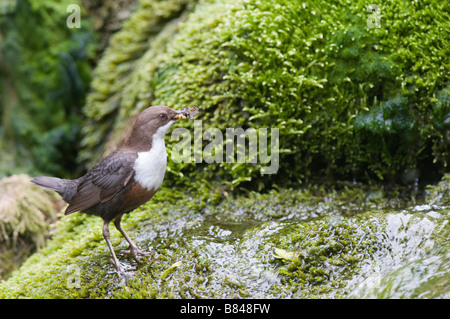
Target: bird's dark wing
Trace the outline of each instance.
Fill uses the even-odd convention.
[[[134,173],[133,166],[138,154],[131,152],[126,152],[119,149],[104,158],[95,165],[85,176],[78,185],[76,193],[71,200],[65,212],[66,215],[75,212],[85,210],[99,203],[103,203],[111,199],[114,195],[125,187],[133,179]]]

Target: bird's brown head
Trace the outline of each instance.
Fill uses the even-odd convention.
[[[153,137],[164,138],[165,134],[170,127],[179,117],[177,116],[179,112],[168,107],[160,105],[161,106],[153,106],[146,109],[138,115],[132,126],[131,132],[124,146],[139,151],[148,151],[150,148],[152,143]]]

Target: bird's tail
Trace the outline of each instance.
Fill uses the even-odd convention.
[[[73,192],[69,184],[76,182],[72,180],[61,179],[54,177],[42,176],[38,176],[31,180],[31,182],[40,187],[47,189],[53,190],[60,194],[66,202],[69,202],[73,196]]]
[[[31,180],[31,182],[40,187],[56,191],[58,191],[61,185],[61,178],[42,176],[38,176]]]

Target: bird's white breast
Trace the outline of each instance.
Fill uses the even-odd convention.
[[[167,161],[167,156],[164,139],[164,136],[168,129],[173,124],[173,120],[159,128],[153,137],[151,149],[147,152],[139,152],[134,166],[135,174],[135,180],[148,190],[153,189],[156,191],[161,185],[163,181],[166,169]]]

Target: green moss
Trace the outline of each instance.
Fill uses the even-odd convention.
[[[123,128],[130,115],[149,105],[164,104],[176,108],[196,105],[200,107],[204,131],[209,127],[278,128],[280,132],[280,167],[277,174],[260,176],[262,163],[253,164],[225,163],[220,164],[169,163],[169,182],[203,190],[214,179],[233,188],[238,185],[259,190],[272,185],[298,185],[304,182],[342,179],[364,181],[376,180],[413,182],[418,175],[425,182],[436,181],[446,169],[448,154],[448,116],[450,108],[448,93],[448,73],[445,67],[449,47],[447,37],[449,28],[448,3],[430,0],[422,3],[399,1],[381,6],[381,28],[368,28],[367,1],[330,3],[325,1],[202,1],[184,8],[187,1],[173,1],[163,12],[168,19],[155,18],[152,7],[160,4],[156,1],[141,6],[117,35],[99,65],[92,93],[88,96],[87,116],[93,121],[85,127],[85,146],[81,160],[94,160],[91,150],[101,150],[113,122],[115,129]],[[155,35],[151,26],[163,31]],[[173,18],[181,14],[181,24]],[[431,166],[437,174],[428,174]],[[192,128],[192,123],[180,124]]]
[[[163,1],[143,0],[138,2],[136,9],[123,24],[122,30],[111,36],[110,42],[96,68],[93,81],[91,87],[92,91],[87,97],[85,113],[88,119],[87,125],[83,129],[84,138],[82,144],[84,148],[79,155],[79,161],[87,163],[97,160],[102,155],[105,141],[109,134],[115,130],[122,131],[125,123],[119,122],[114,127],[114,120],[116,116],[129,118],[137,110],[141,110],[149,105],[151,97],[151,84],[149,80],[160,62],[161,56],[165,51],[172,35],[176,32],[179,21],[177,18],[183,19],[182,14],[187,5],[195,1],[183,0]],[[112,138],[120,139],[121,135]]]
[[[427,199],[433,204],[444,206],[446,206],[450,205],[450,174],[446,174],[440,183],[436,185],[430,185],[427,189],[428,193],[427,195]]]
[[[311,292],[317,293],[345,287],[347,280],[360,270],[359,268],[366,258],[370,258],[380,247],[376,240],[366,238],[367,234],[373,234],[373,229],[357,226],[361,224],[361,220],[353,219],[346,219],[336,220],[332,218],[326,218],[314,223],[303,223],[293,229],[291,233],[284,237],[277,247],[295,247],[297,257],[289,261],[277,261],[281,266],[278,271],[282,277],[281,283],[288,286],[295,285],[310,287],[302,297],[307,297]],[[302,292],[297,292],[297,296],[302,296]]]
[[[366,207],[349,215],[344,203],[353,189],[333,193],[317,190],[304,191],[281,189],[268,194],[249,193],[235,197],[225,197],[215,205],[205,203],[199,195],[186,196],[165,187],[152,201],[123,218],[123,227],[142,249],[154,250],[153,256],[144,256],[140,264],[122,254],[117,255],[125,265],[135,267],[127,281],[120,280],[109,261],[110,256],[101,234],[101,219],[77,213],[64,217],[58,224],[57,230],[48,245],[30,258],[7,280],[0,283],[0,298],[210,298],[299,298],[363,296],[372,294],[368,282],[376,271],[389,282],[395,282],[397,273],[405,280],[404,273],[418,266],[413,260],[428,260],[420,265],[423,272],[437,268],[443,273],[448,252],[449,213],[448,207],[421,205],[398,209],[389,208],[389,201],[367,206],[361,200],[360,207]],[[410,286],[405,284],[404,295],[443,297],[448,293],[448,286],[439,285],[437,290],[429,282],[445,282],[445,277],[413,276]],[[117,251],[127,247],[126,241],[111,227],[112,242]],[[79,287],[70,287],[76,278],[79,269]],[[273,257],[284,250],[287,258]]]
[[[89,62],[93,55],[89,18],[83,19],[82,29],[70,29],[61,25],[67,18],[67,1],[21,1],[14,6],[5,6],[1,20],[3,60],[1,72],[8,75],[2,82],[2,149],[16,148],[0,161],[0,169],[8,173],[15,170],[8,167],[15,162],[19,167],[30,166],[50,174],[64,175],[90,165],[120,142],[122,132],[133,114],[152,104],[166,104],[177,109],[195,104],[200,106],[204,130],[210,127],[276,128],[280,130],[280,167],[277,174],[261,176],[262,162],[250,165],[241,163],[203,164],[169,162],[170,183],[203,190],[213,180],[230,189],[239,186],[259,190],[277,185],[287,187],[307,182],[346,180],[369,181],[378,180],[412,183],[418,178],[425,183],[435,182],[447,169],[449,125],[448,48],[448,2],[429,0],[419,3],[403,0],[385,4],[380,8],[382,15],[381,28],[368,28],[367,1],[329,3],[325,1],[232,1],[158,0],[123,1],[126,11],[135,10],[111,38],[96,67],[92,83]],[[103,10],[119,10],[120,5],[107,2]],[[83,105],[86,123],[79,112]],[[75,155],[83,165],[74,165]],[[83,140],[79,151],[80,129]],[[88,83],[91,91],[85,99]],[[192,128],[192,123],[178,124]],[[98,25],[99,20],[93,18],[92,23]]]

